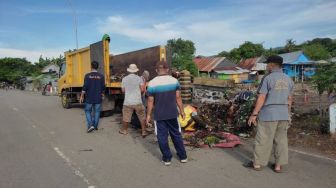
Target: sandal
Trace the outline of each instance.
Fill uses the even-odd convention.
[[[148,136],[149,134],[147,132],[144,134],[142,134],[143,139],[144,138]]]
[[[261,166],[257,168],[255,167],[253,161],[250,161],[242,165],[246,168],[249,168],[254,170],[257,171],[261,171],[262,169],[262,167]]]
[[[277,165],[273,164],[272,167],[273,171],[277,173],[282,173],[283,171],[282,172],[282,167],[280,165],[280,170],[278,170],[274,167]]]
[[[119,130],[119,134],[126,135],[129,133],[126,131]]]

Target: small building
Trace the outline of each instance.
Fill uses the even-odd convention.
[[[283,69],[284,73],[288,75],[289,77],[294,78],[295,81],[303,80],[309,78],[310,78],[315,74],[316,66],[316,62],[309,59],[303,52],[304,51],[298,51],[294,52],[281,54],[279,54],[283,59]]]
[[[245,80],[248,80],[249,75],[250,71],[246,69],[243,69],[237,66],[233,66],[231,67],[219,67],[214,69],[212,75],[214,75],[214,79],[215,78],[222,80],[233,80],[235,84],[236,83],[241,83]]]
[[[42,73],[44,74],[49,73],[54,73],[58,74],[59,72],[59,66],[58,66],[54,64],[49,64],[51,65],[48,65],[42,69]]]
[[[243,80],[247,80],[248,78],[248,70],[240,68],[237,64],[233,63],[232,61],[225,57],[196,57],[195,59],[194,57],[194,62],[197,67],[199,72],[199,76],[202,77],[214,78],[222,80],[233,80],[236,82],[234,83],[239,83]]]
[[[264,63],[266,60],[267,59],[263,56],[259,56],[261,57],[247,58],[249,59],[243,59],[239,62],[238,66],[243,69],[249,70],[250,72],[248,78],[248,80],[261,80],[266,71],[266,65],[268,64]]]

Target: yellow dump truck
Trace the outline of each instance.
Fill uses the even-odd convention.
[[[72,51],[65,52],[66,62],[61,65],[60,70],[58,84],[58,94],[61,98],[61,103],[64,108],[70,108],[74,105],[79,103],[79,99],[83,84],[85,74],[91,72],[91,61],[96,61],[99,63],[99,67],[98,71],[105,76],[106,91],[102,106],[102,112],[112,112],[120,110],[122,106],[123,98],[124,97],[121,91],[121,80],[127,73],[126,69],[132,62],[138,66],[140,75],[145,70],[150,71],[150,77],[152,78],[156,76],[155,67],[158,61],[163,60],[167,62],[169,67],[171,64],[171,56],[165,46],[157,46],[113,56],[109,54],[109,46],[110,38],[105,36],[102,41],[97,42],[87,47]]]

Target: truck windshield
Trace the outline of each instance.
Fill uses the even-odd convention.
[[[61,64],[60,73],[59,71],[60,76],[64,75],[65,73],[66,68],[66,64],[64,63]]]

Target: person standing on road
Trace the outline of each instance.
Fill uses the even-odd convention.
[[[249,118],[248,123],[250,127],[253,124],[257,126],[257,133],[255,139],[255,144],[253,156],[254,156],[254,160],[244,165],[255,170],[261,170],[262,166],[266,166],[272,151],[272,147],[274,144],[274,152],[275,162],[273,170],[278,173],[282,171],[282,166],[288,164],[288,149],[287,132],[291,119],[291,115],[292,95],[294,83],[287,75],[282,72],[282,66],[283,60],[281,56],[274,55],[267,58],[267,69],[270,73],[264,76],[258,89],[258,96],[256,104],[252,114]],[[256,121],[258,116],[258,122]]]
[[[100,116],[102,99],[103,99],[105,90],[105,79],[103,75],[97,72],[98,66],[99,68],[99,63],[95,61],[91,61],[91,72],[85,75],[83,88],[82,91],[80,98],[80,103],[84,103],[84,94],[85,96],[85,112],[87,123],[87,131],[88,133],[93,131],[94,130],[98,130],[98,125]]]
[[[146,97],[147,99],[147,94],[146,89],[147,91],[147,85],[146,85],[150,78],[149,72],[146,70],[145,70],[142,75],[141,78],[144,84],[144,91],[142,93],[142,101],[145,107],[147,106],[147,102]]]
[[[167,166],[171,164],[172,155],[169,147],[168,140],[168,134],[169,134],[173,142],[179,158],[182,163],[187,163],[187,156],[182,137],[181,132],[181,128],[178,121],[178,116],[180,111],[180,113],[183,119],[185,118],[182,101],[180,93],[180,85],[177,79],[169,75],[168,74],[168,67],[166,62],[162,61],[157,63],[156,70],[159,75],[149,82],[147,91],[149,96],[148,98],[147,115],[146,121],[148,125],[151,120],[151,114],[154,107],[154,118],[155,132],[157,136],[159,147],[162,153],[162,159],[163,163]],[[179,112],[177,108],[179,108]]]
[[[144,83],[141,78],[137,75],[136,74],[139,70],[135,64],[130,64],[128,69],[127,67],[127,69],[128,75],[122,79],[122,85],[121,83],[122,91],[124,94],[125,92],[125,97],[122,111],[123,119],[123,128],[118,132],[121,134],[127,135],[128,133],[128,125],[131,121],[133,112],[135,111],[141,124],[142,136],[145,137],[148,135],[145,129],[145,108],[143,104],[142,103],[141,94],[144,90]]]

